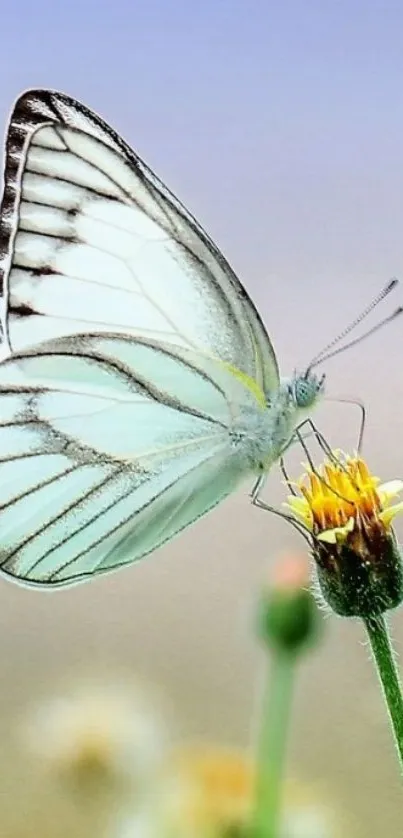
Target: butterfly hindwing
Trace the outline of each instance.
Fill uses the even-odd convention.
[[[53,340],[35,349],[22,351],[0,363],[0,568],[3,573],[29,584],[55,586],[79,581],[136,560],[155,549],[232,492],[248,472],[249,465],[230,437],[245,404],[254,405],[255,396],[225,368],[185,349],[175,356],[171,349],[122,335],[94,335]]]

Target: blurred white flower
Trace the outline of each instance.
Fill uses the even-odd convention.
[[[43,701],[31,714],[25,729],[25,743],[39,764],[59,778],[67,778],[81,787],[86,782],[134,783],[140,786],[149,783],[160,769],[165,757],[168,740],[167,727],[150,691],[117,683],[101,683],[77,685]]]
[[[316,805],[307,806],[293,811],[285,811],[283,821],[282,829],[280,838],[329,838],[336,834],[332,829],[330,815],[328,811]]]
[[[285,794],[285,801],[280,838],[342,838],[347,838],[348,832],[338,816],[337,818],[324,797],[322,791],[314,786],[294,782],[286,783]]]

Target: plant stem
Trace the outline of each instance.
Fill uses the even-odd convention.
[[[379,615],[364,620],[377,670],[381,684],[390,719],[395,743],[398,753],[401,771],[403,775],[403,703],[402,690],[394,653],[386,621],[383,615]]]
[[[252,834],[253,838],[278,838],[284,761],[290,714],[296,655],[285,651],[277,650],[273,655],[269,681],[266,685],[263,697],[262,720],[258,750],[256,792]]]

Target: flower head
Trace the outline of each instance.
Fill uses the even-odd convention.
[[[105,784],[139,790],[149,783],[165,758],[166,732],[161,716],[148,689],[124,686],[118,682],[93,682],[66,689],[58,695],[49,697],[32,712],[25,728],[26,743],[38,762],[51,774],[59,779],[68,780],[77,788],[84,790],[100,787],[104,790]]]
[[[395,505],[390,502],[403,491],[403,480],[395,480],[381,485],[379,479],[370,473],[367,465],[362,459],[335,454],[334,459],[326,461],[316,473],[309,469],[297,484],[302,496],[293,496],[287,501],[290,508],[312,531],[319,540],[331,543],[346,541],[351,532],[378,526],[386,530],[395,516],[403,510],[403,500]]]
[[[214,744],[202,743],[180,747],[174,752],[168,771],[171,784],[168,794],[158,796],[153,800],[152,811],[148,819],[136,817],[127,820],[118,838],[188,838],[245,838],[251,835],[250,825],[255,787],[255,773],[252,760],[241,751]],[[284,804],[279,838],[339,838],[346,833],[336,819],[323,796],[322,790],[288,780],[285,784]]]
[[[361,457],[349,457],[336,451],[316,472],[309,468],[297,483],[298,494],[289,497],[287,505],[295,517],[311,532],[314,557],[317,565],[320,585],[326,600],[337,613],[344,615],[370,616],[397,606],[403,600],[403,571],[401,559],[391,524],[395,516],[403,510],[403,502],[392,503],[403,490],[403,480],[395,480],[381,485],[379,478],[373,475]]]

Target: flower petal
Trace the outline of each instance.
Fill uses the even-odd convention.
[[[386,503],[395,497],[403,491],[403,481],[396,479],[382,484],[377,488],[377,492],[380,498],[382,504]]]
[[[349,518],[348,522],[345,525],[324,531],[317,536],[318,540],[326,543],[335,544],[346,539],[348,534],[354,529],[354,518]]]
[[[300,519],[309,526],[312,527],[313,523],[313,518],[310,506],[305,498],[299,497],[293,495],[288,498],[286,503],[282,504],[287,508]]]
[[[403,501],[388,507],[379,513],[379,517],[382,522],[385,526],[389,526],[394,517],[398,514],[403,513]]]

